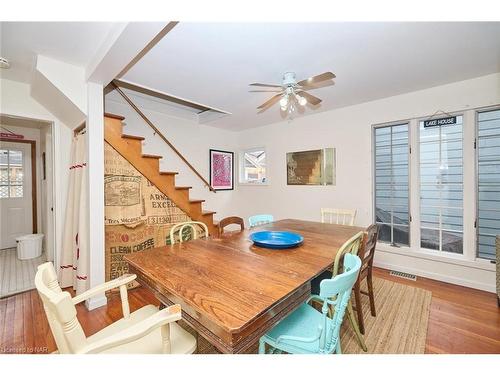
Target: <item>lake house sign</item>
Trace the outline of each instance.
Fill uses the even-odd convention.
[[[436,126],[449,125],[456,124],[457,122],[457,116],[449,116],[451,117],[447,117],[438,119],[433,119],[425,120],[424,123],[424,128],[432,127]]]

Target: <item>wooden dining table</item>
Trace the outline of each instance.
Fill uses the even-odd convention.
[[[163,305],[180,304],[182,308],[182,319],[222,353],[247,353],[265,333],[307,299],[311,293],[310,280],[332,266],[336,253],[344,242],[364,228],[290,219],[286,219],[237,232],[225,233],[219,238],[198,239],[138,252],[125,257],[131,273],[135,273],[140,284],[151,290]],[[305,240],[299,247],[278,250],[256,247],[249,238],[250,233],[264,230],[289,231],[301,234]]]

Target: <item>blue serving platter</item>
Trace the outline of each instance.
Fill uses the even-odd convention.
[[[279,231],[258,231],[260,232],[255,232],[250,235],[250,240],[252,240],[256,246],[273,249],[283,249],[290,248],[298,246],[303,243],[304,239],[301,235],[293,232]]]

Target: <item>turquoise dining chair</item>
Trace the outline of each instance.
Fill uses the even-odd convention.
[[[274,221],[274,217],[271,215],[267,214],[263,214],[261,215],[256,215],[249,217],[249,226],[252,227],[259,225],[266,224]]]
[[[360,258],[352,254],[346,254],[343,261],[344,272],[331,279],[321,280],[319,295],[312,295],[309,299],[262,337],[259,342],[259,354],[283,352],[295,354],[327,354],[336,353],[341,354],[340,329],[351,294],[353,286],[357,279],[361,264]],[[322,312],[318,311],[308,303],[314,300],[322,303]],[[331,305],[335,311],[331,319],[327,316]],[[266,345],[271,348],[266,351]]]

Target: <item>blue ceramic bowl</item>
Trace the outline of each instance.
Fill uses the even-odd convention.
[[[293,232],[279,231],[258,231],[260,232],[255,232],[250,235],[250,240],[252,240],[256,246],[267,248],[276,249],[283,249],[295,247],[303,243],[304,238],[299,234]]]

